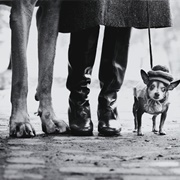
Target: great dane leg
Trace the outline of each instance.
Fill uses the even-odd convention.
[[[48,0],[50,1],[45,1],[41,3],[40,7],[37,13],[38,40],[39,68],[39,77],[37,91],[35,98],[40,101],[38,112],[42,122],[42,129],[45,133],[49,134],[56,133],[62,133],[67,132],[68,128],[67,124],[63,121],[56,118],[53,108],[52,103],[51,91],[53,76],[53,69],[57,38],[58,34],[59,20],[59,16],[60,6],[61,0]]]
[[[10,120],[10,136],[17,137],[31,137],[35,135],[35,131],[30,123],[30,121],[27,109],[27,100],[28,86],[27,71],[26,52],[29,34],[29,30],[31,22],[33,12],[35,4],[37,0],[13,0],[12,5],[10,20],[10,24],[12,32],[12,83],[11,96],[12,110]]]

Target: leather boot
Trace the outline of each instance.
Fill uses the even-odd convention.
[[[98,99],[98,122],[99,120],[98,127],[99,135],[106,136],[113,136],[120,135],[121,127],[120,121],[118,116],[117,105],[116,107],[117,94],[120,89],[123,82],[127,64],[128,51],[129,43],[131,28],[120,28],[106,27],[104,34],[103,47],[102,51],[100,67],[99,76],[101,90]]]
[[[71,131],[73,135],[78,135],[85,136],[92,135],[93,129],[93,124],[91,118],[90,107],[88,97],[90,91],[88,87],[91,81],[91,74],[95,59],[97,44],[99,32],[99,26],[91,28],[78,32],[71,33],[69,51],[69,63],[68,70],[67,87],[70,92],[69,101],[69,108],[68,112],[69,120],[69,124]]]

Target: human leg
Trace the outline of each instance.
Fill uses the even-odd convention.
[[[127,64],[128,53],[129,43],[131,28],[121,28],[107,27],[105,28],[102,52],[100,65],[99,76],[101,90],[98,99],[98,122],[99,120],[98,129],[99,133],[106,136],[119,135],[121,130],[121,127],[118,115],[117,107],[116,102],[117,98],[117,94],[119,91],[123,82]]]
[[[90,91],[88,87],[91,81],[91,74],[95,59],[97,44],[99,32],[99,26],[91,28],[79,32],[71,33],[71,36],[69,50],[69,63],[68,70],[69,72],[67,82],[67,87],[70,91],[69,102],[69,108],[68,112],[69,118],[69,123],[72,134],[77,135],[92,135],[93,128],[93,124],[91,120],[90,106],[89,104],[88,95]]]

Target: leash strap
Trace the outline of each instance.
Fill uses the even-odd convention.
[[[148,26],[148,31],[149,45],[150,59],[150,64],[152,70],[153,64],[153,57],[152,48],[151,37],[150,24],[150,20],[149,5],[149,0],[147,2],[147,12]]]

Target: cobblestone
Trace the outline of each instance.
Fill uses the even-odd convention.
[[[25,164],[44,164],[44,160],[39,159],[32,157],[10,157],[12,158],[8,158],[7,161],[9,163],[15,163],[20,164],[18,163]]]

